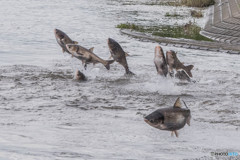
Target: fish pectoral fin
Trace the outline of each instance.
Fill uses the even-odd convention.
[[[169,73],[170,77],[174,77],[174,72],[173,71],[169,71]]]
[[[126,51],[125,54],[126,58],[128,56],[130,56]]]
[[[158,73],[158,67],[155,63],[155,66]]]
[[[83,57],[83,54],[81,53],[73,53],[71,54],[77,57]]]
[[[85,63],[85,60],[82,60],[82,65],[86,64]]]
[[[175,136],[174,135],[174,131],[171,132],[171,137]]]
[[[179,135],[177,131],[176,129],[174,132],[177,138]]]
[[[191,113],[187,119],[186,123],[190,126],[191,115]]]
[[[97,61],[94,61],[93,64],[94,65],[101,62]]]
[[[94,48],[95,47],[93,47],[89,49],[89,51],[93,52]]]
[[[65,43],[64,38],[60,39],[59,42],[63,45],[65,45],[64,41]]]
[[[84,68],[86,71],[87,67],[87,63],[84,64]]]
[[[178,98],[174,104],[173,108],[174,107],[178,107],[181,108],[182,106],[180,99],[180,97],[178,97]]]
[[[111,54],[110,57],[107,59],[109,59],[113,58]]]
[[[78,44],[78,42],[77,41],[73,41],[74,44]]]

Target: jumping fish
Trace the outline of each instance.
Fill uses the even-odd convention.
[[[186,123],[190,126],[191,113],[189,109],[187,108],[182,108],[181,101],[180,103],[180,98],[178,98],[175,103],[173,107],[159,109],[146,116],[144,120],[147,123],[151,126],[156,128],[162,130],[172,131],[172,136],[174,132],[177,138],[178,136],[178,132],[176,131],[184,127]]]

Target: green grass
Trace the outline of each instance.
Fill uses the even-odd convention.
[[[144,32],[144,28],[141,26],[133,24],[127,23],[124,23],[117,25],[117,28],[124,29],[129,29],[138,31],[143,32]]]
[[[190,12],[192,17],[199,18],[203,17],[203,15],[202,11],[198,10],[200,11],[192,10]]]
[[[164,2],[147,2],[142,4],[147,5],[157,5],[170,6],[181,6],[182,4],[178,2],[180,1],[172,1],[166,2],[168,1]]]
[[[191,7],[207,7],[211,5],[214,5],[215,3],[215,1],[213,0],[181,0],[181,4],[184,5]]]
[[[201,35],[200,34],[201,28],[195,24],[192,24],[190,21],[189,23],[185,25],[175,26],[166,25],[158,26],[144,26],[128,23],[121,24],[117,25],[117,28],[124,29],[129,29],[137,31],[151,34],[155,36],[167,37],[176,38],[181,38],[198,40],[207,41],[213,41]]]
[[[165,17],[173,17],[178,18],[179,17],[183,17],[183,16],[175,12],[171,14],[168,12],[165,14]]]
[[[183,6],[183,5],[191,7],[207,7],[211,5],[215,4],[215,0],[180,0],[164,1],[160,1],[156,0],[155,2],[146,2],[142,3],[137,1],[135,2],[131,1],[123,2],[122,5],[140,5],[138,4],[143,5],[156,5],[173,6]],[[120,0],[118,1],[121,2]]]

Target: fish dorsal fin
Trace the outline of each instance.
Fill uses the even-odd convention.
[[[178,98],[174,104],[173,108],[174,107],[177,107],[181,108],[182,107],[181,102],[179,96]]]
[[[93,52],[94,48],[95,47],[93,47],[89,49],[89,51]]]
[[[77,41],[73,41],[74,44],[78,44],[78,42]]]

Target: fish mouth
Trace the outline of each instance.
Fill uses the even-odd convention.
[[[111,44],[115,42],[112,38],[108,38],[108,44]]]
[[[144,121],[149,125],[153,127],[158,128],[158,125],[155,125],[150,122],[150,121],[145,118]]]
[[[63,39],[64,39],[64,35],[59,31],[61,30],[55,29],[54,28],[54,32],[55,36],[59,42]]]
[[[156,46],[156,49],[161,49],[161,47],[160,46]]]
[[[145,117],[144,120],[144,121],[149,124],[149,119],[148,121]]]
[[[113,50],[114,48],[115,40],[114,40],[110,38],[108,38],[107,42],[108,40],[108,46],[110,50]]]
[[[56,34],[60,31],[58,29],[54,29],[54,33]]]

